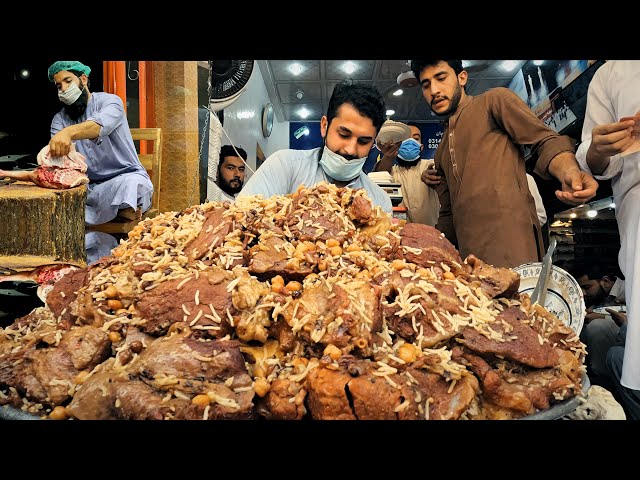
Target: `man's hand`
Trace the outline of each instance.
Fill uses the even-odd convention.
[[[584,319],[584,323],[585,325],[589,324],[592,320],[597,319],[605,318],[605,315],[600,313],[593,312],[593,307],[589,307],[586,312],[585,318]]]
[[[438,175],[436,170],[433,165],[426,170],[422,173],[421,178],[422,182],[430,187],[434,187],[442,182],[442,177]]]
[[[622,327],[623,325],[627,323],[627,317],[626,313],[620,312],[616,310],[608,308],[604,308],[611,316],[614,321],[618,327]]]
[[[594,197],[599,186],[597,182],[590,174],[580,170],[577,166],[564,171],[562,177],[558,179],[561,180],[562,190],[556,190],[555,194],[560,201],[571,205],[580,205],[585,203]]]
[[[49,142],[50,152],[51,157],[60,157],[66,155],[70,152],[72,143],[71,135],[65,131],[67,130],[65,128],[54,135]]]
[[[397,157],[399,149],[401,145],[401,142],[389,142],[385,143],[377,144],[384,158],[385,157],[389,157],[394,159]]]
[[[593,154],[599,157],[610,157],[623,152],[631,146],[635,139],[633,134],[635,122],[632,120],[628,120],[610,124],[600,125],[593,128],[592,133],[592,140],[591,147],[593,150]]]

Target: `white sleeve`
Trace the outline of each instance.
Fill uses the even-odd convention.
[[[608,74],[613,66],[613,64],[605,64],[595,73],[588,87],[588,92],[585,116],[582,132],[582,141],[576,152],[576,158],[581,168],[587,172],[592,173],[586,161],[586,155],[592,140],[592,131],[595,126],[614,123],[618,121],[611,99],[612,95],[607,90],[610,85],[608,78]],[[610,179],[622,171],[623,165],[623,160],[619,154],[610,158],[609,165],[601,175],[593,175],[597,179]]]
[[[547,216],[545,208],[541,197],[535,181],[531,175],[526,174],[528,185],[530,192],[534,199],[536,208],[537,217],[541,226],[545,224],[547,220]]]
[[[283,156],[280,150],[269,156],[261,166],[256,171],[246,183],[237,197],[261,194],[266,198],[276,195],[285,195],[291,193],[290,169],[291,165]]]

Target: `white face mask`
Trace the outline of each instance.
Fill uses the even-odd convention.
[[[82,95],[82,90],[74,82],[64,91],[58,91],[58,97],[61,102],[67,105],[71,105]]]
[[[367,157],[351,160],[347,160],[339,154],[332,152],[325,144],[322,156],[319,162],[326,174],[332,178],[339,181],[348,181],[353,179],[359,175],[365,162]]]

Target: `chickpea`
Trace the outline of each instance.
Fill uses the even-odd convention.
[[[208,395],[204,394],[199,394],[192,398],[191,403],[194,405],[205,407],[210,404],[210,399]]]
[[[51,412],[48,417],[53,420],[63,420],[67,418],[68,418],[68,416],[65,407],[61,406],[56,406]]]
[[[108,286],[104,291],[106,297],[110,299],[112,299],[118,296],[120,294],[119,293],[116,287],[112,285]]]
[[[123,303],[119,300],[111,299],[107,301],[107,305],[110,310],[115,311],[116,311],[123,308]]]
[[[451,272],[448,271],[444,272],[443,277],[446,280],[451,280],[455,279],[455,275]]]
[[[318,269],[321,271],[326,271],[327,269],[327,262],[324,260],[320,260],[318,263]]]
[[[120,273],[122,269],[122,266],[120,265],[116,265],[111,268],[111,272],[115,274]]]
[[[340,246],[340,244],[337,239],[333,239],[333,238],[326,241],[326,246],[330,248],[333,247]]]
[[[332,344],[330,344],[324,349],[323,353],[324,355],[328,355],[332,360],[337,360],[342,356],[342,352],[339,348]]]
[[[309,362],[307,358],[302,357],[298,357],[291,362],[293,367],[297,369],[301,373],[306,367],[308,363]]]
[[[407,363],[407,364],[411,363],[415,361],[417,357],[417,353],[415,345],[405,343],[398,349],[397,356]]]
[[[349,245],[346,250],[348,252],[353,252],[360,251],[362,250],[361,246],[355,243],[353,243]]]
[[[74,380],[74,384],[80,385],[84,383],[89,375],[89,371],[80,371],[76,376]]]
[[[144,346],[142,342],[138,340],[135,340],[130,343],[129,347],[133,353],[139,353],[143,350]]]
[[[254,388],[255,392],[258,396],[262,398],[263,397],[270,391],[271,385],[265,378],[261,377],[255,380],[254,384]]]
[[[367,270],[361,270],[356,276],[356,278],[360,278],[368,280],[370,280],[372,277],[371,273]]]
[[[330,248],[330,252],[332,256],[338,256],[342,254],[343,252],[342,248],[339,246],[335,246]]]
[[[115,331],[113,331],[108,334],[109,340],[113,343],[121,342],[122,338],[121,334]]]
[[[290,292],[296,291],[298,290],[302,290],[302,286],[300,282],[295,281],[291,281],[286,285],[286,289]]]
[[[404,269],[406,265],[404,261],[404,260],[397,259],[393,260],[393,261],[391,265],[394,269],[399,271]]]

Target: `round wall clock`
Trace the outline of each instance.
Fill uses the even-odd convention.
[[[272,130],[274,118],[274,109],[272,103],[266,103],[263,109],[262,116],[262,133],[265,138],[270,136]]]

